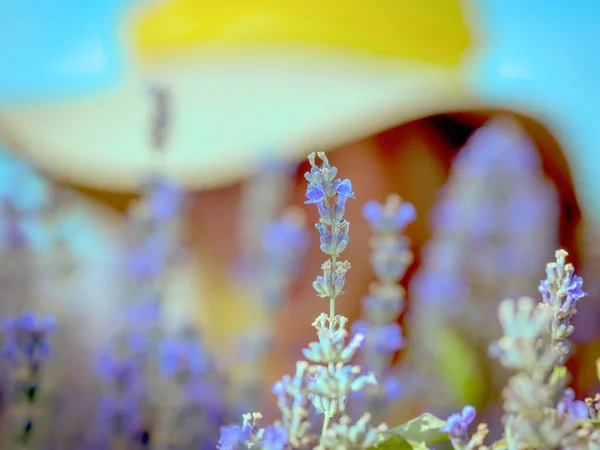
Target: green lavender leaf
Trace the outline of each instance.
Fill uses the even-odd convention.
[[[386,433],[389,437],[375,448],[379,450],[426,450],[428,444],[432,444],[449,440],[449,434],[439,430],[447,423],[445,421],[434,416],[428,413],[425,413],[420,416],[405,423],[391,429]]]

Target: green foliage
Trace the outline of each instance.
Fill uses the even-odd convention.
[[[376,447],[379,450],[426,450],[428,444],[432,444],[449,440],[449,434],[439,430],[447,423],[445,421],[434,416],[428,413],[425,413],[420,416],[405,423],[391,429],[387,432],[388,438]]]
[[[472,345],[459,330],[443,325],[436,332],[436,345],[438,349],[436,357],[436,362],[439,372],[444,374],[443,382],[447,384],[447,390],[454,393],[456,403],[477,405],[481,403],[485,388],[484,383],[485,378],[482,368],[483,363]]]

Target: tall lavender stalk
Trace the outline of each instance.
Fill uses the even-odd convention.
[[[568,373],[563,364],[568,351],[567,337],[574,331],[570,321],[576,312],[577,302],[586,295],[582,289],[582,279],[575,275],[573,265],[566,262],[567,251],[557,250],[555,261],[547,264],[546,269],[547,276],[540,284],[541,302],[537,303],[530,297],[522,297],[517,300],[508,299],[499,304],[499,317],[504,335],[490,346],[490,355],[499,360],[504,367],[515,372],[503,390],[504,430],[502,438],[488,447],[483,443],[487,430],[486,424],[480,424],[476,433],[469,439],[468,428],[475,418],[474,407],[466,406],[462,412],[449,417],[443,430],[450,434],[453,446],[456,450],[487,449],[544,449],[577,450],[600,448],[600,433],[591,420],[597,416],[591,398],[586,402],[575,400],[573,391],[567,387]]]
[[[329,257],[322,265],[323,275],[316,278],[313,286],[318,295],[329,300],[329,314],[321,313],[312,324],[317,330],[318,342],[310,343],[303,353],[307,361],[298,361],[294,376],[284,376],[273,388],[282,417],[266,428],[259,427],[260,413],[245,414],[242,426],[234,425],[223,428],[218,448],[225,450],[249,448],[260,448],[272,450],[295,448],[306,449],[354,448],[366,449],[376,444],[380,438],[379,433],[386,429],[385,424],[375,429],[368,425],[370,415],[366,414],[353,424],[351,419],[344,414],[349,395],[376,381],[373,374],[362,375],[360,366],[348,364],[364,341],[364,336],[359,334],[347,343],[346,317],[336,314],[336,300],[343,291],[345,276],[350,267],[350,262],[337,260],[348,244],[349,236],[349,224],[344,218],[346,200],[354,197],[350,180],[336,178],[337,168],[331,166],[323,152],[309,155],[311,170],[304,175],[309,182],[306,194],[308,204],[316,204],[321,218],[316,226],[320,236],[320,249]],[[319,166],[316,161],[317,155],[323,163]]]
[[[543,177],[537,152],[531,140],[515,121],[505,116],[491,120],[473,134],[455,158],[448,181],[432,214],[433,236],[422,252],[422,264],[410,285],[412,304],[409,325],[413,343],[408,350],[406,359],[413,379],[424,381],[420,390],[416,384],[409,389],[418,397],[425,396],[438,407],[446,408],[457,400],[457,394],[462,388],[475,392],[481,380],[456,380],[450,386],[444,364],[445,354],[435,342],[446,339],[448,332],[462,340],[472,353],[470,364],[484,364],[486,348],[500,331],[493,319],[497,305],[503,298],[535,293],[533,288],[538,269],[556,245],[558,225],[558,205],[556,191]],[[500,386],[506,381],[497,374],[490,374],[495,385]],[[476,366],[467,372],[474,375]]]
[[[55,329],[55,319],[51,316],[41,316],[32,312],[28,312],[16,317],[9,317],[4,319],[4,340],[2,352],[4,359],[8,364],[9,383],[5,392],[8,422],[11,426],[3,432],[13,436],[12,442],[11,447],[34,448],[40,445],[39,432],[39,423],[44,411],[39,398],[45,394],[42,382],[46,363],[51,354],[50,335]],[[34,440],[34,430],[38,433],[38,439]]]
[[[363,209],[363,214],[369,223],[373,234],[370,241],[372,250],[371,263],[378,280],[370,286],[370,294],[362,299],[363,312],[365,319],[354,323],[352,329],[354,334],[358,333],[366,336],[366,342],[361,355],[361,362],[363,366],[377,375],[381,382],[378,386],[368,387],[360,393],[363,397],[357,403],[362,410],[374,411],[383,409],[398,398],[401,392],[398,376],[393,371],[391,365],[394,354],[404,347],[404,339],[401,328],[397,321],[405,306],[405,292],[399,283],[413,259],[408,238],[402,235],[407,225],[415,220],[416,214],[414,207],[411,203],[405,202],[397,195],[388,195],[386,202],[382,204],[372,201],[366,203]]]
[[[149,446],[156,431],[157,414],[154,407],[152,385],[156,377],[157,345],[163,334],[163,307],[166,277],[169,267],[177,255],[179,234],[179,216],[184,203],[184,195],[180,188],[160,174],[150,174],[142,199],[131,206],[129,212],[129,242],[131,247],[126,266],[130,274],[128,286],[128,303],[125,308],[124,322],[112,349],[107,351],[112,355],[102,358],[100,371],[105,375],[105,390],[103,400],[102,417],[104,424],[108,424],[113,441],[112,446],[144,448]],[[170,97],[167,90],[153,86],[150,91],[155,106],[151,130],[151,141],[156,154],[163,152],[168,134]]]
[[[47,367],[51,354],[50,338],[56,327],[56,320],[45,305],[40,308],[40,302],[47,293],[38,289],[41,281],[51,275],[58,276],[58,271],[53,271],[56,260],[49,267],[42,264],[50,254],[52,242],[48,227],[51,217],[52,189],[49,183],[30,165],[4,152],[0,155],[0,251],[3,257],[1,280],[4,322],[3,327],[2,351],[3,443],[8,448],[38,448],[50,434],[51,421],[46,417],[50,410],[52,394]]]

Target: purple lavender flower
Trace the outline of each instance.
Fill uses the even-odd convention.
[[[49,357],[51,352],[51,345],[49,339],[49,335],[56,329],[56,322],[54,318],[50,316],[41,316],[34,312],[27,312],[17,317],[9,317],[4,320],[4,325],[5,339],[3,352],[6,359],[13,365],[19,365],[23,359],[27,365],[37,366]]]
[[[352,326],[352,332],[354,335],[361,334],[365,336],[366,340],[370,342],[369,348],[379,354],[387,354],[392,353],[404,348],[405,342],[401,326],[396,323],[391,323],[386,325],[380,326],[363,321],[355,321]]]
[[[164,178],[159,177],[154,179],[150,186],[149,192],[145,198],[152,219],[160,223],[166,222],[174,219],[180,213],[184,198],[184,193],[180,187]]]
[[[281,264],[286,268],[294,270],[295,266],[294,262],[298,260],[306,250],[309,238],[303,223],[294,216],[284,216],[267,224],[263,232],[263,247],[266,259],[272,264]]]
[[[221,450],[236,450],[241,448],[245,448],[245,443],[251,438],[251,428],[243,427],[236,425],[229,425],[221,428],[221,436],[217,448]]]
[[[533,295],[539,269],[547,254],[557,241],[558,200],[554,187],[547,182],[540,168],[538,153],[527,133],[512,119],[493,119],[474,133],[453,162],[449,177],[431,217],[433,236],[421,253],[422,266],[412,279],[410,287],[411,304],[410,319],[415,344],[410,346],[406,358],[422,375],[429,374],[421,389],[412,390],[417,397],[431,393],[431,384],[440,386],[440,395],[429,395],[429,401],[439,407],[448,406],[457,399],[457,390],[451,388],[439,367],[446,363],[443,356],[432,343],[448,331],[453,333],[459,329],[477,348],[488,345],[500,331],[494,319],[497,305],[501,299],[524,295]],[[498,388],[506,382],[506,374],[494,374],[494,383]],[[476,392],[473,388],[466,395]]]
[[[368,201],[363,208],[363,215],[368,222],[372,230],[379,233],[386,232],[402,232],[406,227],[416,219],[416,211],[413,205],[407,202],[403,203],[396,208],[387,210],[383,205],[375,201]]]
[[[446,424],[441,429],[441,431],[449,433],[455,439],[466,438],[469,425],[474,421],[476,415],[476,411],[474,407],[470,405],[466,405],[460,413],[455,413],[449,416]]]
[[[146,388],[143,370],[143,366],[139,360],[133,357],[120,356],[111,351],[103,351],[98,356],[96,362],[96,371],[101,381],[103,381],[105,391],[99,401],[98,414],[98,425],[105,439],[109,440],[113,437],[123,438],[130,442],[137,442],[141,433],[143,433],[143,409],[144,396]]]
[[[262,256],[254,268],[254,274],[260,281],[260,300],[264,302],[270,307],[281,305],[292,279],[299,269],[303,257],[307,249],[309,238],[308,233],[304,225],[304,217],[293,210],[288,210],[284,215],[266,225],[262,235]]]
[[[212,380],[201,377],[197,377],[188,381],[184,389],[190,401],[190,405],[200,406],[204,408],[204,412],[221,417],[225,408],[223,394],[223,388],[222,383],[219,383],[218,380]]]
[[[191,341],[180,339],[165,339],[159,345],[158,356],[159,354],[159,369],[162,374],[167,377],[175,377],[184,372],[196,375],[201,373],[207,370],[208,364],[204,350],[198,342],[191,340]]]
[[[323,152],[319,152],[318,156],[322,161],[320,168],[315,161],[316,154],[309,155],[309,161],[312,169],[304,175],[309,182],[306,193],[307,204],[313,203],[317,205],[321,219],[321,223],[317,224],[321,237],[321,248],[325,253],[334,255],[340,253],[344,247],[336,253],[338,247],[332,243],[339,241],[347,241],[347,223],[343,219],[347,198],[355,198],[350,180],[335,179],[337,168],[331,166]],[[334,229],[328,230],[326,226],[332,226],[339,223]],[[334,205],[329,204],[330,198],[334,198]],[[337,237],[341,232],[345,235]],[[335,247],[329,248],[332,244]],[[324,246],[327,251],[323,250]]]
[[[161,313],[161,305],[157,298],[151,298],[142,298],[138,303],[126,306],[124,313],[125,324],[129,327],[134,327],[144,329],[148,329],[158,325]]]
[[[562,311],[566,313],[576,306],[578,300],[587,295],[582,289],[583,283],[582,277],[576,275],[565,265],[564,258],[561,253],[561,257],[557,256],[557,263],[552,267],[548,269],[548,274],[547,278],[541,281],[538,289],[542,297],[543,302],[552,305],[562,303],[560,307]]]
[[[389,402],[393,402],[399,399],[402,395],[403,391],[403,387],[401,382],[397,377],[392,375],[388,375],[381,380],[380,383],[383,388],[384,396]]]
[[[306,197],[309,199],[304,203],[307,204],[318,203],[323,201],[326,199],[326,195],[322,187],[316,184],[309,184],[306,193]]]
[[[98,356],[96,362],[96,372],[101,379],[119,390],[140,392],[142,388],[142,368],[139,362],[135,358],[117,356],[113,351],[102,351]]]
[[[316,278],[313,287],[319,296],[329,298],[329,314],[321,313],[312,324],[317,331],[318,342],[312,342],[302,351],[307,361],[298,361],[294,377],[287,375],[273,385],[273,392],[278,398],[278,406],[282,413],[281,418],[270,427],[258,429],[257,422],[262,416],[258,413],[244,415],[244,426],[223,427],[219,449],[248,448],[263,448],[267,450],[282,450],[286,448],[342,448],[341,443],[361,443],[361,448],[368,448],[379,441],[378,434],[388,427],[367,428],[368,415],[364,415],[354,426],[350,426],[352,420],[347,416],[342,416],[337,424],[330,421],[345,412],[348,398],[355,392],[378,383],[373,373],[363,374],[360,366],[351,366],[350,362],[358,349],[365,341],[364,334],[358,333],[346,344],[349,334],[346,328],[348,318],[335,314],[335,300],[343,291],[346,273],[350,268],[350,262],[337,259],[348,243],[349,223],[343,219],[347,198],[354,198],[350,181],[336,179],[337,169],[330,165],[324,153],[310,154],[308,158],[312,169],[304,175],[309,182],[306,194],[307,202],[316,204],[320,217],[316,227],[320,235],[320,248],[329,257],[322,265],[323,275]],[[320,441],[312,432],[313,420],[319,420],[322,416],[322,425]],[[315,161],[317,155],[322,162],[320,166]]]
[[[262,441],[261,442],[262,448],[265,450],[286,450],[289,440],[288,432],[285,428],[281,426],[271,425],[265,429]]]
[[[133,250],[129,258],[129,268],[133,276],[142,279],[147,279],[155,277],[161,273],[165,269],[166,265],[167,254],[170,248],[170,243],[167,236],[160,234],[155,234],[149,236],[145,242],[141,243],[141,245]]]
[[[19,427],[18,431],[24,443],[28,441],[35,426],[35,422],[31,407],[37,402],[43,365],[51,353],[51,348],[49,336],[56,328],[55,318],[48,316],[42,316],[33,312],[27,312],[17,317],[12,317],[4,319],[4,330],[5,336],[3,354],[11,369],[20,374],[12,380],[13,384],[7,391],[8,406],[14,409],[20,417],[15,417]]]
[[[590,419],[590,413],[589,408],[585,401],[577,400],[575,398],[575,393],[571,388],[567,388],[564,392],[563,396],[557,404],[556,410],[559,415],[567,414],[572,417],[576,419]]]
[[[581,277],[575,275],[573,265],[565,262],[568,254],[565,250],[558,250],[555,255],[556,261],[546,264],[546,279],[541,281],[538,289],[542,296],[542,302],[539,307],[549,312],[554,316],[551,324],[552,344],[558,348],[566,348],[564,340],[570,336],[574,331],[574,327],[571,323],[571,318],[577,313],[576,306],[578,300],[587,295],[582,289],[583,281]]]
[[[366,338],[366,351],[362,353],[361,361],[363,366],[372,371],[380,378],[385,380],[384,384],[368,389],[358,397],[361,414],[365,410],[372,412],[383,409],[400,394],[400,384],[397,378],[392,372],[392,360],[394,353],[403,348],[405,344],[401,326],[396,322],[404,307],[404,291],[398,284],[414,258],[409,247],[409,240],[402,234],[407,226],[416,219],[416,211],[411,203],[405,202],[397,195],[389,195],[384,204],[373,201],[367,202],[363,209],[363,215],[370,225],[373,235],[370,241],[372,249],[371,262],[374,272],[378,279],[371,287],[370,295],[363,297],[362,302],[365,320],[356,321],[352,327],[352,332],[364,334]]]
[[[100,399],[98,410],[98,427],[100,432],[106,436],[119,435],[125,436],[134,439],[140,431],[142,427],[142,417],[139,405],[139,399],[128,395],[122,395],[118,396],[107,396]]]

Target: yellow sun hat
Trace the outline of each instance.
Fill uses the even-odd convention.
[[[541,0],[369,0],[287,2],[280,0],[169,0],[139,4],[129,12],[122,35],[128,57],[124,75],[108,90],[0,109],[0,133],[11,138],[42,167],[59,176],[87,186],[126,191],[135,190],[154,166],[191,188],[206,188],[237,180],[258,165],[266,155],[297,157],[310,151],[340,145],[424,116],[480,108],[510,110],[531,117],[547,127],[565,151],[581,203],[600,220],[600,203],[597,199],[600,152],[588,151],[600,145],[600,137],[593,119],[600,114],[598,101],[600,65],[593,56],[600,34],[600,2],[584,0],[570,6]],[[159,159],[150,152],[149,121],[151,105],[145,88],[150,81],[169,87],[173,95],[172,130],[168,153]],[[87,68],[104,63],[90,53]]]
[[[242,0],[222,2],[190,0],[171,0],[143,10],[137,9],[128,20],[129,69],[117,86],[101,93],[0,110],[0,124],[39,164],[62,177],[90,186],[118,190],[135,190],[152,165],[157,165],[189,187],[204,188],[238,179],[268,154],[299,156],[314,149],[338,145],[420,116],[441,112],[455,107],[468,97],[460,82],[459,61],[468,44],[468,32],[461,13],[461,3],[455,0],[401,0],[309,1],[298,2]],[[173,95],[172,130],[168,153],[158,161],[149,149],[149,120],[151,105],[144,88],[148,82],[157,82],[169,88]]]

